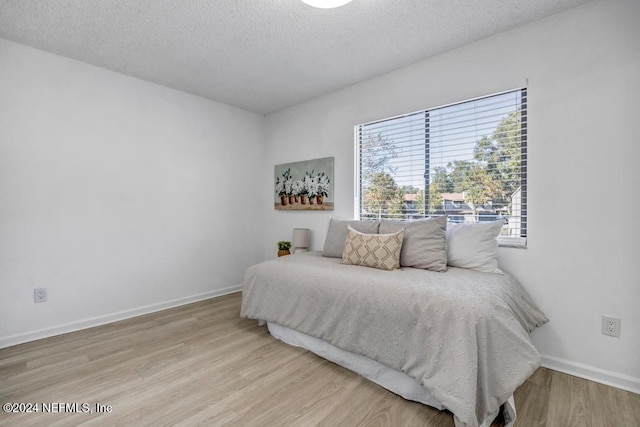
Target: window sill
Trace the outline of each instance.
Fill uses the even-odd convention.
[[[527,239],[524,237],[504,237],[498,236],[498,243],[499,247],[507,247],[512,248],[527,249]]]

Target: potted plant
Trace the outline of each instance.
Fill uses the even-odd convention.
[[[330,184],[330,180],[327,175],[323,172],[317,175],[317,194],[316,198],[317,200],[317,204],[319,205],[323,204],[323,198],[328,196],[328,193]]]
[[[294,203],[293,184],[293,179],[290,175],[285,178],[284,185],[286,195],[288,199],[289,204],[291,205]]]
[[[303,206],[307,204],[308,190],[306,179],[306,177],[301,180],[299,180],[299,194],[300,202]]]
[[[310,174],[307,170],[303,179],[303,185],[306,192],[306,196],[308,197],[309,205],[313,205],[315,199],[317,195],[317,185],[313,169]]]
[[[284,185],[284,181],[279,178],[281,177],[277,177],[276,180],[276,194],[280,197],[282,206],[286,206],[287,202],[286,194]]]
[[[279,241],[277,244],[279,250],[278,251],[278,257],[279,257],[290,254],[291,242],[287,241]]]
[[[290,201],[292,180],[290,168],[283,172],[281,177],[276,177],[276,192],[280,197],[282,206],[286,206],[289,199]]]
[[[303,185],[301,180],[294,180],[292,184],[291,189],[294,196],[294,202],[297,203],[300,201],[300,197],[302,193],[302,191]]]

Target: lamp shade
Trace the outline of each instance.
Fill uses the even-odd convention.
[[[304,249],[308,248],[310,239],[310,230],[305,228],[293,228],[292,246],[297,249],[298,248]]]
[[[326,9],[335,8],[342,6],[348,3],[353,0],[303,0],[301,1],[313,7]]]

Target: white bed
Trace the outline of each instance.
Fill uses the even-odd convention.
[[[250,267],[245,275],[241,316],[268,322],[272,334],[288,343],[304,347],[368,378],[402,396],[440,409],[445,408],[453,412],[456,425],[472,427],[489,425],[503,406],[505,419],[509,422],[515,418],[514,392],[540,365],[540,356],[530,339],[529,332],[547,320],[517,281],[507,274],[483,273],[467,269],[451,268],[445,273],[410,268],[388,271],[342,264],[340,259],[323,257],[321,253],[307,252],[269,261]]]

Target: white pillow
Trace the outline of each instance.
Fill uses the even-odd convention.
[[[503,274],[498,267],[497,257],[498,247],[497,238],[504,224],[503,219],[498,221],[474,223],[461,223],[463,224],[449,223],[446,232],[447,246],[447,262],[449,266],[471,269],[483,272]]]

